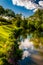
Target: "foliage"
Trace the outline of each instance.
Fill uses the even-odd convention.
[[[12,10],[8,9],[4,9],[1,5],[0,7],[0,15],[8,16],[11,17],[9,16],[14,17],[15,17],[15,14]]]
[[[9,19],[7,20],[8,19],[2,18],[0,17],[0,65],[11,65],[11,64],[14,65],[14,64],[16,65],[16,64],[19,64],[17,63],[19,59],[20,60],[22,56],[22,50],[19,49],[18,41],[20,41],[20,36],[23,36],[23,39],[27,37],[27,35],[31,35],[32,34],[32,40],[34,42],[34,46],[38,48],[39,47],[39,43],[41,43],[43,45],[43,10],[39,10],[35,12],[34,15],[29,17],[29,18],[24,18],[22,19],[22,15],[21,14],[17,14],[15,15],[15,13],[14,12],[8,9],[5,10],[5,9],[3,9],[3,7],[0,6],[0,11],[2,15],[5,15],[9,17],[11,16],[11,20],[9,20]],[[4,12],[5,11],[5,13],[3,14],[2,11]],[[13,19],[12,19],[13,16]],[[3,11],[4,10],[4,11]]]
[[[5,11],[3,7],[1,5],[0,8],[0,16],[2,13],[3,15]]]
[[[11,10],[10,9],[6,9],[5,12],[5,16],[8,16],[15,17],[15,13]]]

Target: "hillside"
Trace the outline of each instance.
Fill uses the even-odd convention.
[[[9,16],[14,17],[15,17],[15,14],[12,10],[8,9],[4,9],[1,5],[0,7],[0,15],[8,16],[11,17]]]
[[[22,50],[19,49],[18,41],[21,41],[20,36],[22,36],[23,39],[27,38],[27,35],[31,35],[32,34],[32,38],[31,38],[34,43],[34,45],[36,48],[39,48],[39,45],[41,43],[41,46],[43,46],[43,10],[39,10],[39,9],[35,12],[33,16],[31,16],[29,18],[27,17],[27,18],[22,19],[22,15],[21,14],[16,14],[12,10],[9,9],[5,9],[2,6],[0,6],[0,65],[6,65],[7,64],[7,65],[11,65],[11,64],[14,65],[15,62],[15,65],[17,65],[17,61],[21,59],[22,56]],[[11,62],[12,59],[12,62]],[[5,18],[5,17],[7,17]],[[4,60],[6,60],[4,61]],[[9,60],[10,60],[10,61]],[[6,62],[5,61],[6,61]]]

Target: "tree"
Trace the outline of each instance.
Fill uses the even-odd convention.
[[[27,38],[27,35],[32,35],[31,38],[34,43],[34,45],[36,48],[39,48],[39,43],[41,43],[43,45],[43,10],[39,10],[35,12],[35,14],[33,16],[30,16],[29,18],[24,18],[23,20],[22,17],[20,14],[17,14],[17,15],[14,14],[15,13],[8,9],[6,10],[6,16],[9,16],[9,17],[11,16],[12,17],[14,18],[10,20],[8,19],[7,21],[6,19],[0,18],[0,21],[1,23],[0,24],[2,25],[0,26],[0,65],[8,65],[8,64],[11,65],[12,64],[12,65],[17,65],[18,64],[18,60],[20,60],[22,56],[22,50],[19,49],[19,44],[18,43],[20,41],[20,36],[22,36],[23,39]],[[0,11],[2,11],[0,10]],[[3,23],[5,23],[3,24]],[[4,25],[4,24],[6,24]],[[14,15],[13,15],[14,14]]]
[[[15,17],[15,13],[11,10],[10,9],[6,9],[5,11],[5,15],[8,16]]]
[[[5,11],[3,7],[1,5],[0,7],[0,15],[4,14]]]

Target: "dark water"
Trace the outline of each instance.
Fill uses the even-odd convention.
[[[40,56],[37,50],[33,50],[27,49],[28,52],[31,53],[31,55],[27,57],[26,57],[20,61],[19,60],[19,65],[43,65],[43,56],[42,59],[38,59],[38,60],[32,57],[32,55],[34,56],[35,54],[37,58],[37,54],[40,58]],[[26,50],[25,48],[24,52]]]
[[[32,45],[30,45],[31,46],[26,49],[25,46],[23,47],[23,53],[24,51],[28,51],[31,54],[23,59],[21,61],[19,60],[19,65],[43,65],[43,56],[42,56],[43,54],[41,55],[39,54],[39,51],[33,47],[34,49],[31,49],[32,48]],[[29,42],[29,44],[32,44]],[[26,43],[27,46],[27,43]],[[29,37],[30,38],[30,37]],[[24,44],[25,45],[25,44]]]
[[[20,65],[37,65],[37,63],[33,61],[34,60],[30,57],[26,57],[26,58],[22,60],[18,63],[20,63]]]

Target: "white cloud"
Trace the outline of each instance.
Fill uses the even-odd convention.
[[[33,2],[36,0],[12,0],[12,1],[14,5],[23,6],[26,8],[31,10],[36,8],[37,7],[39,6],[35,3]]]
[[[39,7],[40,9],[40,5],[42,8],[43,4],[43,1],[39,1],[39,4],[36,4],[35,1],[37,0],[12,0],[12,3],[15,5],[19,6],[23,6],[27,9],[33,10],[35,12]]]
[[[43,1],[39,1],[39,5],[43,7]]]
[[[26,8],[31,10],[36,8],[37,6],[38,8],[38,5],[30,1],[28,1],[24,6],[25,8],[26,6]]]

